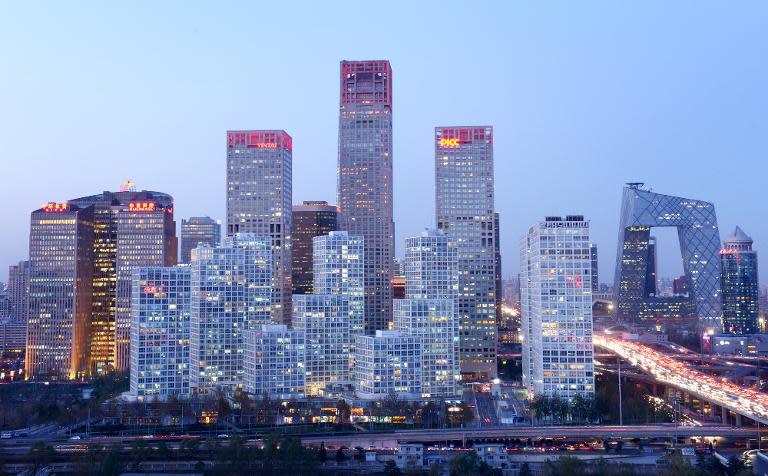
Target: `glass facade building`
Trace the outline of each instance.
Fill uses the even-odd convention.
[[[273,282],[272,319],[274,323],[289,323],[291,316],[291,297],[292,293],[291,274],[292,184],[292,137],[282,130],[227,131],[227,237],[239,233],[251,233],[257,236],[269,236],[272,240],[272,278]]]
[[[293,329],[304,333],[306,346],[306,358],[304,362],[306,375],[306,393],[310,396],[322,395],[327,386],[349,385],[351,381],[350,372],[350,352],[351,342],[349,304],[348,296],[340,294],[293,295]]]
[[[272,310],[272,285],[271,238],[239,233],[225,239],[224,244],[218,247],[201,246],[192,250],[192,295],[190,321],[190,356],[192,364],[190,371],[190,386],[193,392],[206,393],[213,389],[234,390],[243,386],[244,331],[271,323]]]
[[[759,293],[757,252],[752,249],[753,240],[737,226],[732,234],[724,239],[724,247],[720,250],[721,266],[721,281],[723,324],[723,332],[730,334],[753,334],[762,332],[759,325]]]
[[[594,394],[594,364],[592,304],[592,286],[589,223],[581,215],[548,218],[530,228],[521,241],[521,325],[523,333],[522,364],[523,383],[532,395],[558,395],[564,398],[571,398],[578,394]]]
[[[388,61],[342,61],[340,71],[340,99],[338,169],[338,203],[341,213],[339,229],[364,238],[365,276],[365,330],[369,335],[378,329],[386,329],[392,318],[392,287],[394,248],[392,138],[392,70]]]
[[[357,336],[355,346],[355,366],[354,379],[356,396],[364,400],[379,400],[394,394],[403,399],[420,399],[423,393],[422,386],[423,379],[421,366],[422,352],[421,337],[403,334],[397,331],[379,331],[372,336],[366,335]]]
[[[157,267],[139,268],[134,271],[132,283],[130,365],[130,394],[140,399],[157,397],[163,399],[173,395],[184,395],[189,393],[190,346],[191,270],[187,265],[176,267]]]
[[[439,127],[435,129],[436,209],[437,228],[457,243],[459,260],[459,292],[458,309],[460,324],[461,371],[468,378],[488,379],[496,376],[496,343],[497,291],[497,274],[500,270],[497,260],[499,253],[497,245],[497,221],[494,209],[493,127]]]
[[[338,208],[323,201],[304,201],[302,205],[293,205],[292,230],[291,234],[292,242],[292,278],[293,294],[313,294],[313,238],[327,234],[338,229]]]
[[[284,400],[305,398],[305,373],[304,369],[305,355],[305,341],[303,332],[289,329],[284,325],[273,325],[264,325],[245,331],[245,391],[259,398],[267,397],[273,400]]]
[[[219,222],[209,217],[191,217],[188,219],[182,219],[181,228],[181,263],[189,263],[191,259],[191,250],[195,248],[200,244],[207,244],[211,246],[218,246],[221,242],[221,226]]]
[[[655,242],[650,235],[652,227],[673,227],[677,229],[690,302],[691,314],[697,318],[698,325],[703,328],[716,330],[721,328],[720,267],[720,240],[714,204],[703,201],[660,194],[643,189],[642,184],[632,183],[625,187],[622,200],[614,291],[617,299],[616,318],[621,321],[640,323],[642,308],[659,307],[652,303],[649,307],[647,302],[656,298],[649,293],[650,272],[652,268],[655,289]]]
[[[118,238],[118,215],[133,203],[153,203],[159,208],[169,210],[167,219],[172,222],[173,198],[168,194],[152,191],[139,191],[129,188],[124,188],[117,192],[106,191],[99,194],[73,199],[68,202],[74,206],[94,206],[94,232],[93,251],[94,269],[92,279],[92,309],[90,317],[89,335],[90,371],[95,374],[102,374],[115,369],[117,356],[117,331],[116,322]],[[123,368],[127,365],[129,331],[127,326],[130,321],[130,281],[132,269],[123,268],[122,280],[121,341]],[[168,248],[169,261],[147,263],[147,265],[168,266],[176,263],[175,256],[177,245],[175,224],[168,222],[168,228],[163,229],[163,246]],[[127,254],[141,255],[142,249],[135,248],[128,250],[120,250]],[[124,242],[129,246],[139,246],[133,238]],[[123,227],[123,231],[130,233],[137,231],[130,227]],[[156,245],[151,239],[147,243],[151,248]],[[169,260],[173,253],[173,261]]]
[[[27,379],[71,380],[88,375],[89,346],[88,341],[89,320],[91,315],[94,226],[94,210],[92,206],[82,207],[65,203],[50,203],[31,213],[29,262],[30,282],[25,373]]]
[[[459,322],[457,310],[458,298],[458,253],[456,244],[439,231],[425,231],[421,236],[406,239],[404,266],[406,281],[405,299],[394,300],[394,329],[404,334],[421,337],[422,353],[422,395],[427,398],[441,397],[452,398],[459,394],[461,375],[459,365]]]
[[[176,234],[176,225],[173,214],[173,202],[162,202],[151,199],[135,199],[122,206],[117,213],[117,237],[115,261],[116,285],[114,351],[114,367],[119,370],[128,370],[130,362],[130,338],[132,283],[134,270],[140,267],[163,267],[172,266],[177,263],[178,252]]]

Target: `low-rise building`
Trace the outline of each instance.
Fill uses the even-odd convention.
[[[285,400],[305,397],[305,373],[304,364],[306,357],[305,337],[302,331],[288,329],[286,325],[272,325],[263,325],[257,329],[245,331],[245,350],[244,369],[245,391],[259,398],[265,395],[272,399]]]
[[[509,467],[509,460],[505,445],[501,444],[485,444],[474,447],[481,460],[490,466],[497,469],[505,469]]]
[[[377,400],[393,394],[405,399],[420,399],[422,394],[422,339],[418,336],[403,334],[397,331],[389,331],[377,330],[375,335],[357,336],[355,343],[355,360],[354,383],[357,396],[364,400]]]
[[[403,469],[409,468],[420,469],[424,466],[424,448],[422,444],[398,444],[395,454],[395,462],[398,468]]]

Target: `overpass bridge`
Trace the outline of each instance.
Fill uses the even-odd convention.
[[[703,401],[707,401],[722,408],[763,424],[768,424],[768,394],[732,383],[726,378],[716,377],[697,370],[695,366],[683,359],[662,353],[646,345],[603,335],[595,334],[593,340],[596,346],[614,353],[651,376],[657,381],[692,395]]]

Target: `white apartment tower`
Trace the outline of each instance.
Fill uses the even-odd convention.
[[[191,335],[190,357],[192,364],[190,371],[190,386],[195,392],[205,393],[217,386],[227,391],[243,387],[244,330],[271,323],[272,271],[271,253],[272,241],[269,237],[258,237],[252,234],[242,233],[226,238],[223,245],[215,248],[204,245],[192,250],[192,292],[190,325]]]
[[[257,328],[245,331],[245,391],[259,398],[266,396],[271,399],[286,400],[293,398],[303,398],[305,394],[305,373],[304,369],[305,355],[305,342],[303,332],[289,329],[284,325],[272,325],[257,326]]]
[[[594,376],[592,326],[592,287],[589,224],[581,215],[561,217],[548,217],[530,228],[521,241],[521,298],[523,342],[523,381],[532,395],[556,395],[570,399],[577,394],[594,394]]]
[[[460,390],[459,343],[459,323],[457,311],[458,297],[458,254],[456,244],[440,232],[427,230],[421,236],[407,239],[405,252],[406,298],[394,300],[394,328],[404,334],[421,337],[422,350],[422,396],[429,398],[442,397],[455,397]]]
[[[139,398],[166,398],[172,395],[184,395],[189,393],[191,270],[189,266],[157,267],[139,268],[135,270],[133,276],[131,309],[130,376],[130,394]]]
[[[365,335],[357,336],[355,346],[355,365],[354,380],[357,397],[366,400],[378,400],[394,394],[403,399],[420,399],[422,395],[422,380],[421,356],[422,348],[420,336],[403,334],[397,331],[377,330],[374,336]]]

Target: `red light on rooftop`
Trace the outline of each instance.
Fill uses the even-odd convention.
[[[42,207],[43,211],[47,213],[56,212],[66,212],[70,210],[70,207],[68,203],[63,203],[49,202]]]
[[[277,149],[283,147],[292,153],[292,140],[290,136],[283,131],[233,131],[228,133],[228,148],[235,148],[238,146],[249,148],[268,149]]]

